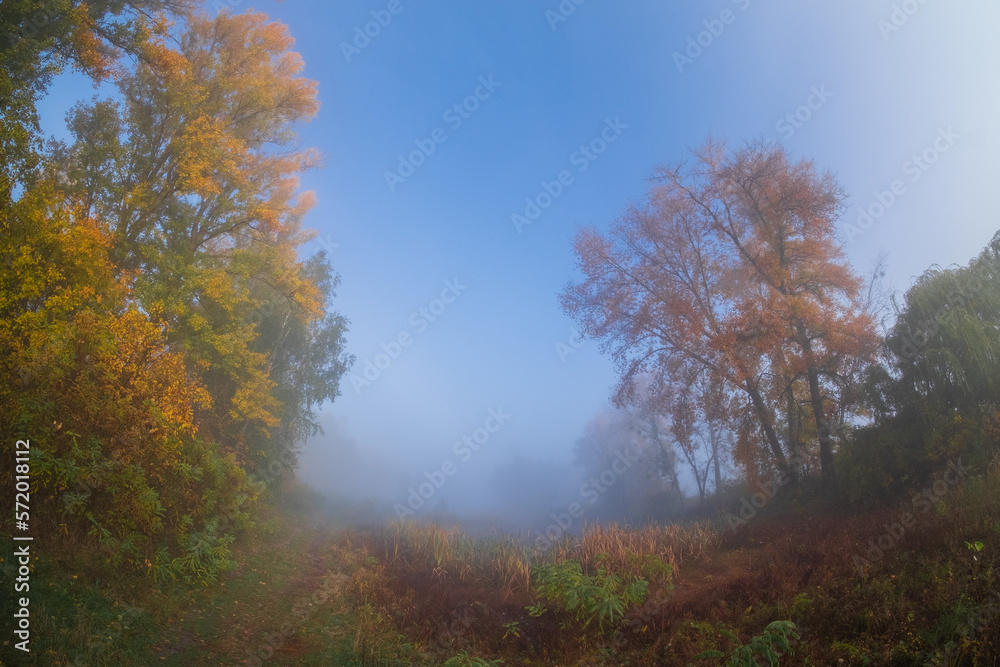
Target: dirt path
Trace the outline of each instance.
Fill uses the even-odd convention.
[[[304,517],[294,520],[294,525],[282,524],[277,531],[254,544],[243,544],[239,558],[241,564],[237,570],[224,574],[218,584],[193,594],[187,607],[165,621],[165,640],[153,648],[158,664],[172,665],[295,664],[304,656],[323,649],[322,644],[302,639],[301,632],[307,624],[318,622],[323,605],[312,601],[332,569],[332,543],[336,536],[336,528],[314,517]]]

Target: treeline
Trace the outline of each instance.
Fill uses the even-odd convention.
[[[650,433],[598,439],[605,450],[627,446],[645,454],[659,496],[677,484],[676,461],[687,462],[703,502],[710,485],[717,494],[727,486],[719,470],[731,459],[742,481],[754,485],[767,478],[793,485],[804,476],[820,478],[827,494],[839,491],[858,503],[901,491],[944,471],[951,457],[983,470],[1000,448],[1000,233],[969,266],[928,270],[899,301],[883,286],[883,257],[864,278],[848,263],[836,235],[836,222],[845,211],[846,194],[834,178],[808,161],[793,161],[779,144],[757,141],[731,151],[724,143],[709,142],[684,161],[658,170],[646,200],[630,207],[606,231],[590,228],[579,231],[575,246],[582,279],[565,287],[561,303],[586,336],[599,340],[618,366],[620,381],[613,398],[617,406],[651,427]],[[624,504],[640,508],[640,499]]]
[[[842,457],[843,487],[852,500],[873,500],[893,494],[945,472],[950,460],[959,461],[981,472],[1000,452],[1000,231],[967,266],[927,270],[906,293],[897,309],[895,321],[883,340],[879,360],[868,368],[863,386],[864,403],[869,407],[872,424],[851,430],[845,440]]]
[[[297,147],[295,127],[317,113],[316,84],[300,76],[303,64],[285,27],[257,13],[202,15],[185,0],[73,1],[6,0],[0,8],[0,358],[0,425],[5,453],[21,438],[32,442],[32,530],[59,537],[62,546],[100,551],[110,566],[138,568],[154,576],[206,581],[232,565],[228,548],[236,531],[252,523],[255,505],[295,469],[297,444],[318,429],[313,410],[339,394],[338,381],[353,360],[344,352],[345,319],[329,308],[338,280],[323,252],[300,259],[309,236],[300,225],[314,198],[298,189],[297,175],[320,162],[317,153]],[[117,96],[78,104],[66,115],[71,140],[42,142],[36,107],[53,76],[71,67],[117,85]]]

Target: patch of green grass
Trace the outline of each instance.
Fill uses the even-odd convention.
[[[313,500],[291,495],[265,510],[263,523],[271,530],[242,535],[231,548],[239,568],[206,585],[189,585],[180,578],[157,582],[141,573],[129,571],[111,577],[70,549],[55,557],[41,550],[31,575],[31,655],[22,655],[11,646],[4,647],[3,658],[15,664],[60,665],[80,664],[113,666],[149,664],[176,665],[218,665],[220,661],[243,665],[253,654],[262,656],[273,650],[269,664],[352,664],[351,641],[331,635],[330,627],[355,627],[355,619],[321,601],[309,604],[328,572],[337,568],[329,544],[337,537],[334,527],[314,523],[317,518],[310,510]],[[11,596],[4,595],[0,609],[8,619],[13,612]]]
[[[142,664],[148,657],[147,645],[156,637],[156,626],[152,616],[141,607],[109,599],[99,585],[83,581],[45,562],[32,572],[30,596],[31,624],[31,655],[23,655],[18,651],[16,664],[50,665],[58,662],[102,666],[107,665]],[[10,618],[5,609],[4,616]]]
[[[503,662],[503,660],[494,660],[488,661],[485,659],[469,655],[464,649],[459,654],[449,659],[445,662],[443,667],[499,667]]]

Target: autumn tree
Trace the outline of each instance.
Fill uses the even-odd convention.
[[[315,151],[296,147],[294,125],[312,118],[318,108],[315,83],[300,76],[302,58],[289,50],[292,40],[285,27],[252,12],[233,16],[225,11],[214,18],[194,15],[178,38],[179,48],[138,66],[134,73],[119,79],[121,99],[79,105],[68,118],[75,142],[52,147],[49,163],[70,196],[108,225],[113,263],[120,272],[137,271],[136,296],[145,307],[159,309],[170,324],[171,341],[189,348],[194,368],[214,399],[199,415],[204,430],[255,467],[277,462],[290,471],[292,444],[316,426],[309,416],[312,407],[338,395],[338,379],[350,361],[342,352],[345,320],[325,308],[337,281],[321,258],[300,263],[296,249],[311,237],[301,231],[301,219],[313,203],[313,194],[297,192],[298,173],[319,163]]]
[[[238,528],[248,525],[255,501],[294,470],[298,443],[316,430],[315,409],[339,394],[339,380],[352,360],[344,351],[345,320],[329,306],[339,279],[323,254],[301,259],[298,250],[311,236],[300,227],[313,196],[298,191],[298,172],[316,163],[313,152],[295,147],[295,125],[316,112],[315,84],[299,76],[302,65],[286,29],[253,12],[237,16],[224,13],[215,18],[193,16],[180,27],[161,26],[148,37],[132,71],[118,75],[120,98],[79,105],[68,118],[74,142],[50,145],[43,167],[24,180],[16,200],[9,189],[0,205],[0,371],[17,382],[0,388],[0,427],[5,443],[31,436],[35,449],[40,522],[106,554],[110,565],[128,563],[154,575],[207,581],[232,564],[227,547]]]
[[[648,481],[639,492],[647,499],[657,495],[675,499],[678,507],[683,507],[684,497],[677,468],[679,461],[676,451],[673,446],[675,441],[671,432],[669,422],[649,405],[628,411],[637,446],[645,465],[644,477]]]
[[[40,138],[36,105],[53,78],[69,66],[98,80],[102,80],[121,70],[120,61],[123,56],[146,57],[150,30],[156,22],[168,16],[185,16],[194,3],[189,0],[43,0],[5,0],[0,6],[0,160],[0,174],[6,181],[5,188],[13,187],[13,180],[22,178],[35,167]]]
[[[678,505],[683,506],[684,496],[680,486],[677,467],[683,460],[690,464],[699,457],[688,456],[694,453],[694,447],[689,447],[685,452],[684,445],[697,445],[693,439],[684,439],[693,434],[696,424],[686,419],[695,415],[681,401],[675,400],[678,395],[664,388],[671,386],[669,381],[662,376],[644,376],[634,379],[635,391],[632,401],[623,407],[623,413],[631,419],[631,428],[637,435],[636,439],[641,450],[645,451],[650,465],[662,477],[668,488],[676,494]],[[699,490],[701,490],[704,476],[699,474],[701,467],[700,460],[693,471]]]
[[[7,443],[22,437],[32,440],[33,495],[38,505],[31,519],[46,530],[60,533],[78,548],[93,547],[112,568],[126,564],[146,570],[172,551],[176,574],[209,579],[229,565],[227,546],[232,537],[212,526],[220,504],[239,497],[249,507],[263,490],[216,443],[201,436],[195,414],[212,400],[204,386],[189,373],[189,359],[184,349],[167,344],[167,325],[157,312],[141,312],[132,296],[132,276],[117,276],[108,256],[110,242],[97,221],[84,215],[82,206],[67,206],[61,192],[45,182],[34,185],[13,206],[0,210],[0,374],[9,379],[0,390],[0,429]]]
[[[601,340],[602,349],[612,354],[622,375],[615,399],[626,402],[635,399],[635,377],[646,372],[675,381],[687,368],[700,368],[743,397],[753,420],[742,420],[737,453],[744,466],[753,469],[762,441],[771,464],[790,470],[788,441],[783,445],[779,427],[789,386],[805,385],[826,481],[833,478],[833,442],[828,419],[841,403],[844,365],[871,354],[875,345],[874,326],[858,300],[863,283],[848,266],[834,238],[834,224],[843,207],[844,194],[831,176],[819,173],[809,161],[792,162],[780,146],[758,142],[728,153],[723,143],[710,142],[692,155],[692,161],[659,169],[645,205],[630,207],[606,235],[591,228],[580,231],[575,242],[583,281],[567,286],[561,297],[565,311],[576,319],[585,335]]]

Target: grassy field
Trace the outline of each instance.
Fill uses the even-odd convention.
[[[806,511],[797,516],[762,517],[733,534],[713,534],[706,528],[594,529],[578,545],[566,545],[543,557],[562,563],[579,562],[583,573],[595,575],[602,566],[622,577],[641,576],[649,582],[647,596],[603,628],[554,595],[540,601],[546,611],[536,616],[529,610],[539,602],[541,586],[528,587],[530,560],[515,561],[510,544],[498,539],[475,547],[464,546],[462,535],[434,526],[396,528],[358,536],[356,547],[371,560],[352,579],[350,591],[357,609],[364,609],[363,641],[354,646],[369,664],[448,664],[567,665],[685,665],[710,648],[721,654],[696,664],[716,665],[759,637],[776,640],[775,621],[794,623],[788,651],[773,651],[782,665],[855,665],[1000,665],[1000,603],[996,579],[996,554],[1000,552],[1000,524],[995,494],[992,500],[992,521],[962,505],[939,507],[877,563],[860,571],[853,558],[869,536],[880,537],[893,512],[849,518]],[[578,582],[568,582],[565,590],[582,589]],[[674,568],[656,568],[657,559]],[[767,665],[765,652],[755,657]],[[474,655],[479,661],[454,658]],[[755,664],[746,659],[730,664]]]
[[[919,507],[909,499],[873,512],[851,514],[838,507],[798,499],[796,490],[787,490],[762,514],[731,530],[718,520],[631,529],[617,526],[591,527],[581,539],[565,540],[544,552],[511,536],[471,536],[449,526],[408,522],[350,529],[326,519],[317,498],[301,486],[288,492],[233,549],[240,566],[209,586],[155,585],[151,579],[124,575],[114,581],[96,579],[94,566],[66,555],[42,557],[33,575],[33,663],[40,665],[300,665],[736,665],[767,664],[768,657],[783,665],[1000,665],[1000,473],[972,475]],[[24,664],[5,641],[6,664]]]
[[[58,555],[46,552],[40,539],[40,557],[32,576],[32,647],[30,660],[4,642],[4,664],[67,665],[230,665],[254,663],[336,665],[351,664],[350,616],[331,594],[347,577],[335,560],[339,530],[319,513],[316,497],[300,487],[291,491],[265,513],[253,535],[243,535],[232,549],[240,567],[225,574],[213,585],[191,587],[175,581],[157,587],[150,578],[126,574],[114,581],[98,578],[92,562],[71,556],[71,550],[61,549]]]

